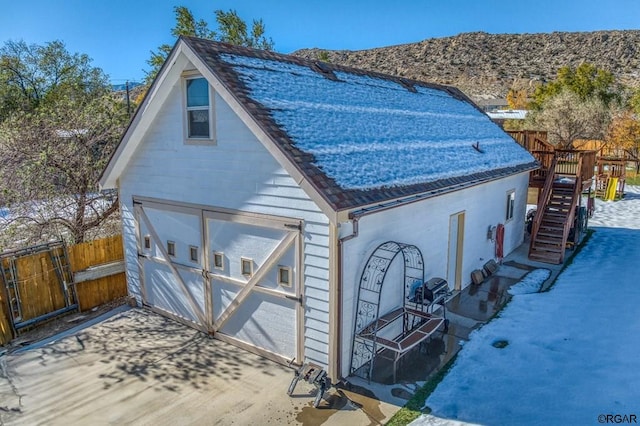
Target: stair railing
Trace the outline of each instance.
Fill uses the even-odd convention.
[[[581,175],[583,159],[583,155],[579,155],[575,179],[575,185],[573,191],[571,204],[567,218],[564,224],[563,230],[562,241],[562,248],[560,258],[560,263],[562,263],[564,259],[565,249],[568,238],[569,233],[574,221],[575,217],[575,212],[577,204],[582,192],[582,179]]]
[[[538,231],[540,227],[544,213],[545,208],[549,201],[551,196],[553,184],[555,177],[555,171],[557,163],[557,159],[555,155],[548,170],[542,193],[538,200],[537,209],[534,218],[532,226],[529,255],[531,255],[534,244],[536,240]]]

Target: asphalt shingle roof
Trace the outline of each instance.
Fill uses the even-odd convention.
[[[425,83],[271,52],[252,49],[190,37],[181,37],[288,158],[336,211],[355,208],[425,193],[439,194],[534,169],[538,166],[532,156],[498,127],[461,92],[455,88]]]

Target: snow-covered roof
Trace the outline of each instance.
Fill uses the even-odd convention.
[[[223,53],[219,58],[232,66],[249,90],[249,96],[271,111],[271,116],[302,151],[312,154],[315,158],[314,163],[343,189],[373,189],[388,186],[403,186],[489,171],[499,167],[514,167],[532,161],[530,155],[470,103],[455,97],[449,91],[413,84],[409,88],[393,80],[332,70],[333,79],[307,66]]]
[[[486,113],[491,119],[507,120],[508,119],[525,120],[528,110],[498,110],[496,111],[490,111]]]
[[[205,66],[217,85],[233,97],[274,145],[335,212],[421,194],[439,194],[533,169],[538,166],[533,157],[495,124],[459,90],[285,55],[235,46],[192,37],[181,37],[174,50],[186,48],[193,53],[196,66]]]

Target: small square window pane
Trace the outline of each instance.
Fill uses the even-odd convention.
[[[194,262],[197,262],[198,260],[198,248],[194,246],[190,246],[190,260]]]
[[[150,249],[151,247],[151,243],[150,236],[145,236],[144,239],[144,248],[146,249]]]
[[[187,80],[187,107],[209,106],[209,91],[207,79],[201,78],[196,79],[191,79]]]
[[[224,265],[223,264],[223,254],[218,252],[217,252],[213,254],[214,268],[219,269],[223,269]]]
[[[290,276],[290,269],[287,267],[280,267],[278,271],[278,282],[280,285],[289,286],[291,285]]]
[[[175,242],[169,241],[167,243],[167,254],[170,256],[175,256]]]
[[[242,275],[251,276],[253,272],[253,265],[251,260],[249,259],[241,259],[241,271]]]
[[[208,138],[210,129],[209,122],[209,109],[204,109],[202,110],[194,110],[188,111],[189,138],[190,137]]]

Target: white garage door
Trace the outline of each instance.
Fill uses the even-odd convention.
[[[303,358],[300,332],[302,319],[300,267],[301,257],[301,221],[234,211],[209,209],[137,199],[135,203],[138,230],[140,270],[142,275],[144,302],[153,309],[207,332],[217,337],[281,362]]]

